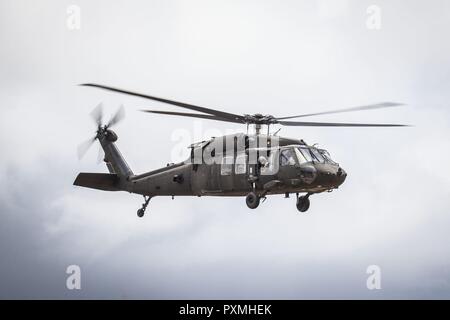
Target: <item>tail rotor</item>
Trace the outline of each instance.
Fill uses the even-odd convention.
[[[77,149],[78,159],[82,159],[87,152],[95,141],[101,138],[106,137],[110,137],[114,142],[117,138],[117,135],[112,131],[108,129],[117,124],[124,119],[125,115],[125,110],[122,104],[106,125],[102,125],[103,121],[103,106],[101,102],[92,110],[90,114],[92,118],[97,126],[97,130],[95,136],[83,142],[79,145]],[[97,163],[100,163],[104,157],[104,152],[100,144],[97,160]]]

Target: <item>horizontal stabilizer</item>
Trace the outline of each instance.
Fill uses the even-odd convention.
[[[94,173],[79,173],[77,177],[74,182],[74,185],[79,186],[96,189],[108,191],[118,191],[120,190],[118,186],[119,178],[116,174]]]

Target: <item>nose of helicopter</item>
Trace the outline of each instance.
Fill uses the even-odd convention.
[[[338,187],[343,184],[347,176],[347,174],[344,169],[340,167],[332,166],[325,166],[319,169],[318,170],[319,174],[318,176],[317,183],[321,185],[328,186],[332,188],[334,188]]]
[[[337,186],[340,186],[345,180],[347,176],[347,174],[345,170],[340,167],[339,167],[336,173]]]

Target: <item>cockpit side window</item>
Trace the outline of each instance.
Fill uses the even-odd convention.
[[[285,166],[289,165],[292,166],[296,164],[294,155],[293,150],[289,149],[284,149],[286,150],[282,150],[280,154],[280,162],[281,166]]]

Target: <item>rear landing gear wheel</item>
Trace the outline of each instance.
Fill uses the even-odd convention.
[[[141,218],[144,216],[146,209],[151,198],[150,196],[144,196],[144,202],[141,208],[137,210],[137,216]]]
[[[305,212],[309,209],[310,205],[310,202],[309,197],[307,194],[306,196],[302,196],[297,199],[297,201],[296,205],[297,209],[301,212]]]
[[[253,192],[250,192],[246,197],[246,202],[247,206],[251,209],[256,209],[259,205],[260,201],[260,197]]]

